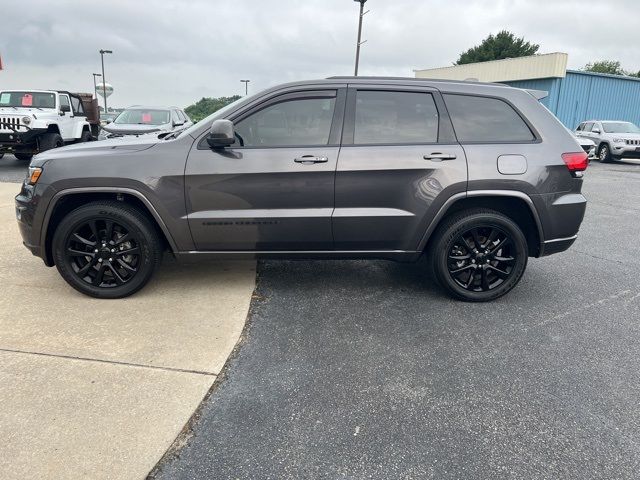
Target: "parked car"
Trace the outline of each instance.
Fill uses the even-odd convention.
[[[0,155],[11,153],[20,160],[29,161],[35,154],[71,143],[90,141],[97,132],[98,119],[97,106],[91,95],[52,90],[2,90],[0,94]]]
[[[149,135],[68,147],[36,156],[16,201],[18,221],[25,246],[59,272],[72,287],[93,297],[118,298],[137,292],[150,279],[166,249],[180,259],[233,258],[376,258],[413,262],[427,254],[426,268],[450,295],[467,301],[489,301],[504,295],[520,281],[530,256],[539,257],[565,251],[575,242],[587,203],[581,192],[587,157],[567,130],[529,92],[502,85],[433,80],[360,77],[335,77],[322,80],[284,84],[238,100],[185,130],[161,136]]]
[[[640,128],[631,122],[615,121],[600,121],[595,120],[591,121],[583,122],[576,128],[576,136],[583,138],[587,138],[593,141],[596,145],[597,152],[596,155],[601,162],[606,163],[623,158],[640,158]]]
[[[577,136],[574,131],[573,133],[570,129],[569,131],[574,137],[581,147],[588,155],[589,160],[596,158],[596,147],[595,143],[591,140],[587,138]]]
[[[112,122],[118,115],[118,113],[100,113],[100,125],[103,126],[108,124]]]
[[[171,132],[177,129],[185,129],[193,124],[187,114],[182,110],[176,107],[156,107],[134,106],[128,108],[123,111],[110,123],[102,128],[99,138],[100,140],[110,138],[128,135],[140,135],[159,132]]]

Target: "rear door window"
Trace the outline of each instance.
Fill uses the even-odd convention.
[[[592,123],[585,123],[584,127],[582,131],[585,132],[591,132],[592,128],[594,124]]]
[[[354,137],[354,144],[405,144],[436,143],[438,139],[438,112],[433,97],[430,93],[401,91],[384,91],[358,90],[356,98]]]
[[[529,142],[534,141],[535,137],[531,130],[521,116],[505,101],[495,98],[454,94],[444,94],[444,98],[459,142],[474,143],[506,143]]]

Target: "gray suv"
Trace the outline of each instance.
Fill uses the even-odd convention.
[[[620,121],[599,121],[595,120],[581,123],[576,130],[576,135],[581,138],[585,138],[594,142],[596,146],[596,156],[601,162],[606,163],[616,160],[629,157],[640,158],[640,128],[633,123]]]
[[[238,258],[303,258],[319,259],[376,258],[415,263],[425,254],[424,266],[449,295],[468,301],[488,301],[502,296],[519,283],[529,258],[562,252],[574,243],[587,206],[581,190],[588,157],[568,131],[527,91],[500,85],[401,78],[335,77],[329,79],[280,85],[231,104],[184,131],[75,145],[35,156],[16,203],[18,221],[25,245],[48,266],[56,266],[64,279],[77,290],[94,297],[115,298],[131,295],[148,282],[166,249],[179,259]]]

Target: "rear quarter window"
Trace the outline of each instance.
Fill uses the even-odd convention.
[[[443,96],[453,124],[458,141],[469,143],[493,143],[530,142],[535,140],[535,136],[526,123],[513,107],[506,102],[495,98],[455,94],[445,94]]]

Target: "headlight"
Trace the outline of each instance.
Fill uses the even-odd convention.
[[[618,138],[614,138],[613,141],[615,143],[622,143],[625,141],[622,139]]]
[[[31,117],[27,116],[26,116],[22,118],[22,123],[25,125],[29,125],[31,123],[32,119]]]
[[[35,185],[38,181],[42,173],[42,168],[40,167],[29,167],[28,172],[28,181],[29,185]]]

